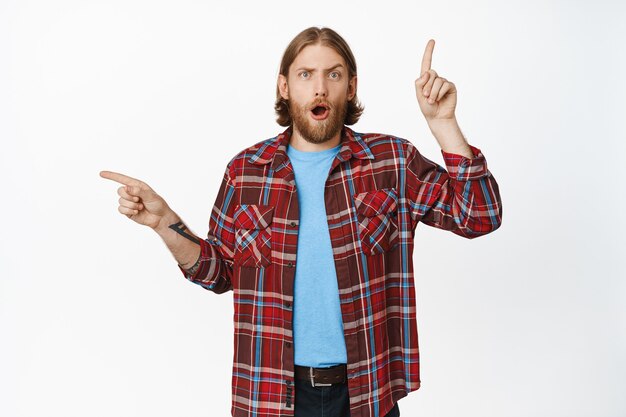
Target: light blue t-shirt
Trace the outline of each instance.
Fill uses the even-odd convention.
[[[324,189],[330,167],[341,145],[330,149],[312,152],[299,151],[288,145],[287,154],[294,169],[299,208],[300,222],[298,236],[294,290],[293,316],[294,338],[294,363],[301,366],[324,367],[347,363],[347,353],[344,336],[337,278],[325,208]]]

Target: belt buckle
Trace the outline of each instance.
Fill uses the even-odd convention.
[[[314,381],[313,374],[313,367],[309,367],[309,371],[311,384],[313,387],[320,386],[330,386],[333,384],[331,383],[317,383]]]

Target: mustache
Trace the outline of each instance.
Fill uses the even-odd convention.
[[[309,110],[313,110],[316,107],[320,106],[324,107],[328,109],[331,109],[332,107],[329,102],[322,100],[316,100],[309,108]]]

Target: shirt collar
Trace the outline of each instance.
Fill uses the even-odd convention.
[[[293,127],[291,126],[275,137],[263,142],[255,154],[249,158],[249,162],[253,164],[266,164],[273,161],[273,166],[277,166],[288,157],[286,153]],[[368,146],[358,133],[344,125],[341,132],[340,142],[341,146],[338,153],[338,158],[344,162],[353,156],[360,159],[374,159],[374,155]]]

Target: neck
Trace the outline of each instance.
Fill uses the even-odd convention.
[[[289,145],[299,151],[312,152],[320,151],[333,148],[340,144],[341,140],[341,134],[343,129],[340,129],[331,139],[319,144],[309,142],[303,138],[303,137],[294,125],[293,127],[291,136],[289,141]]]

